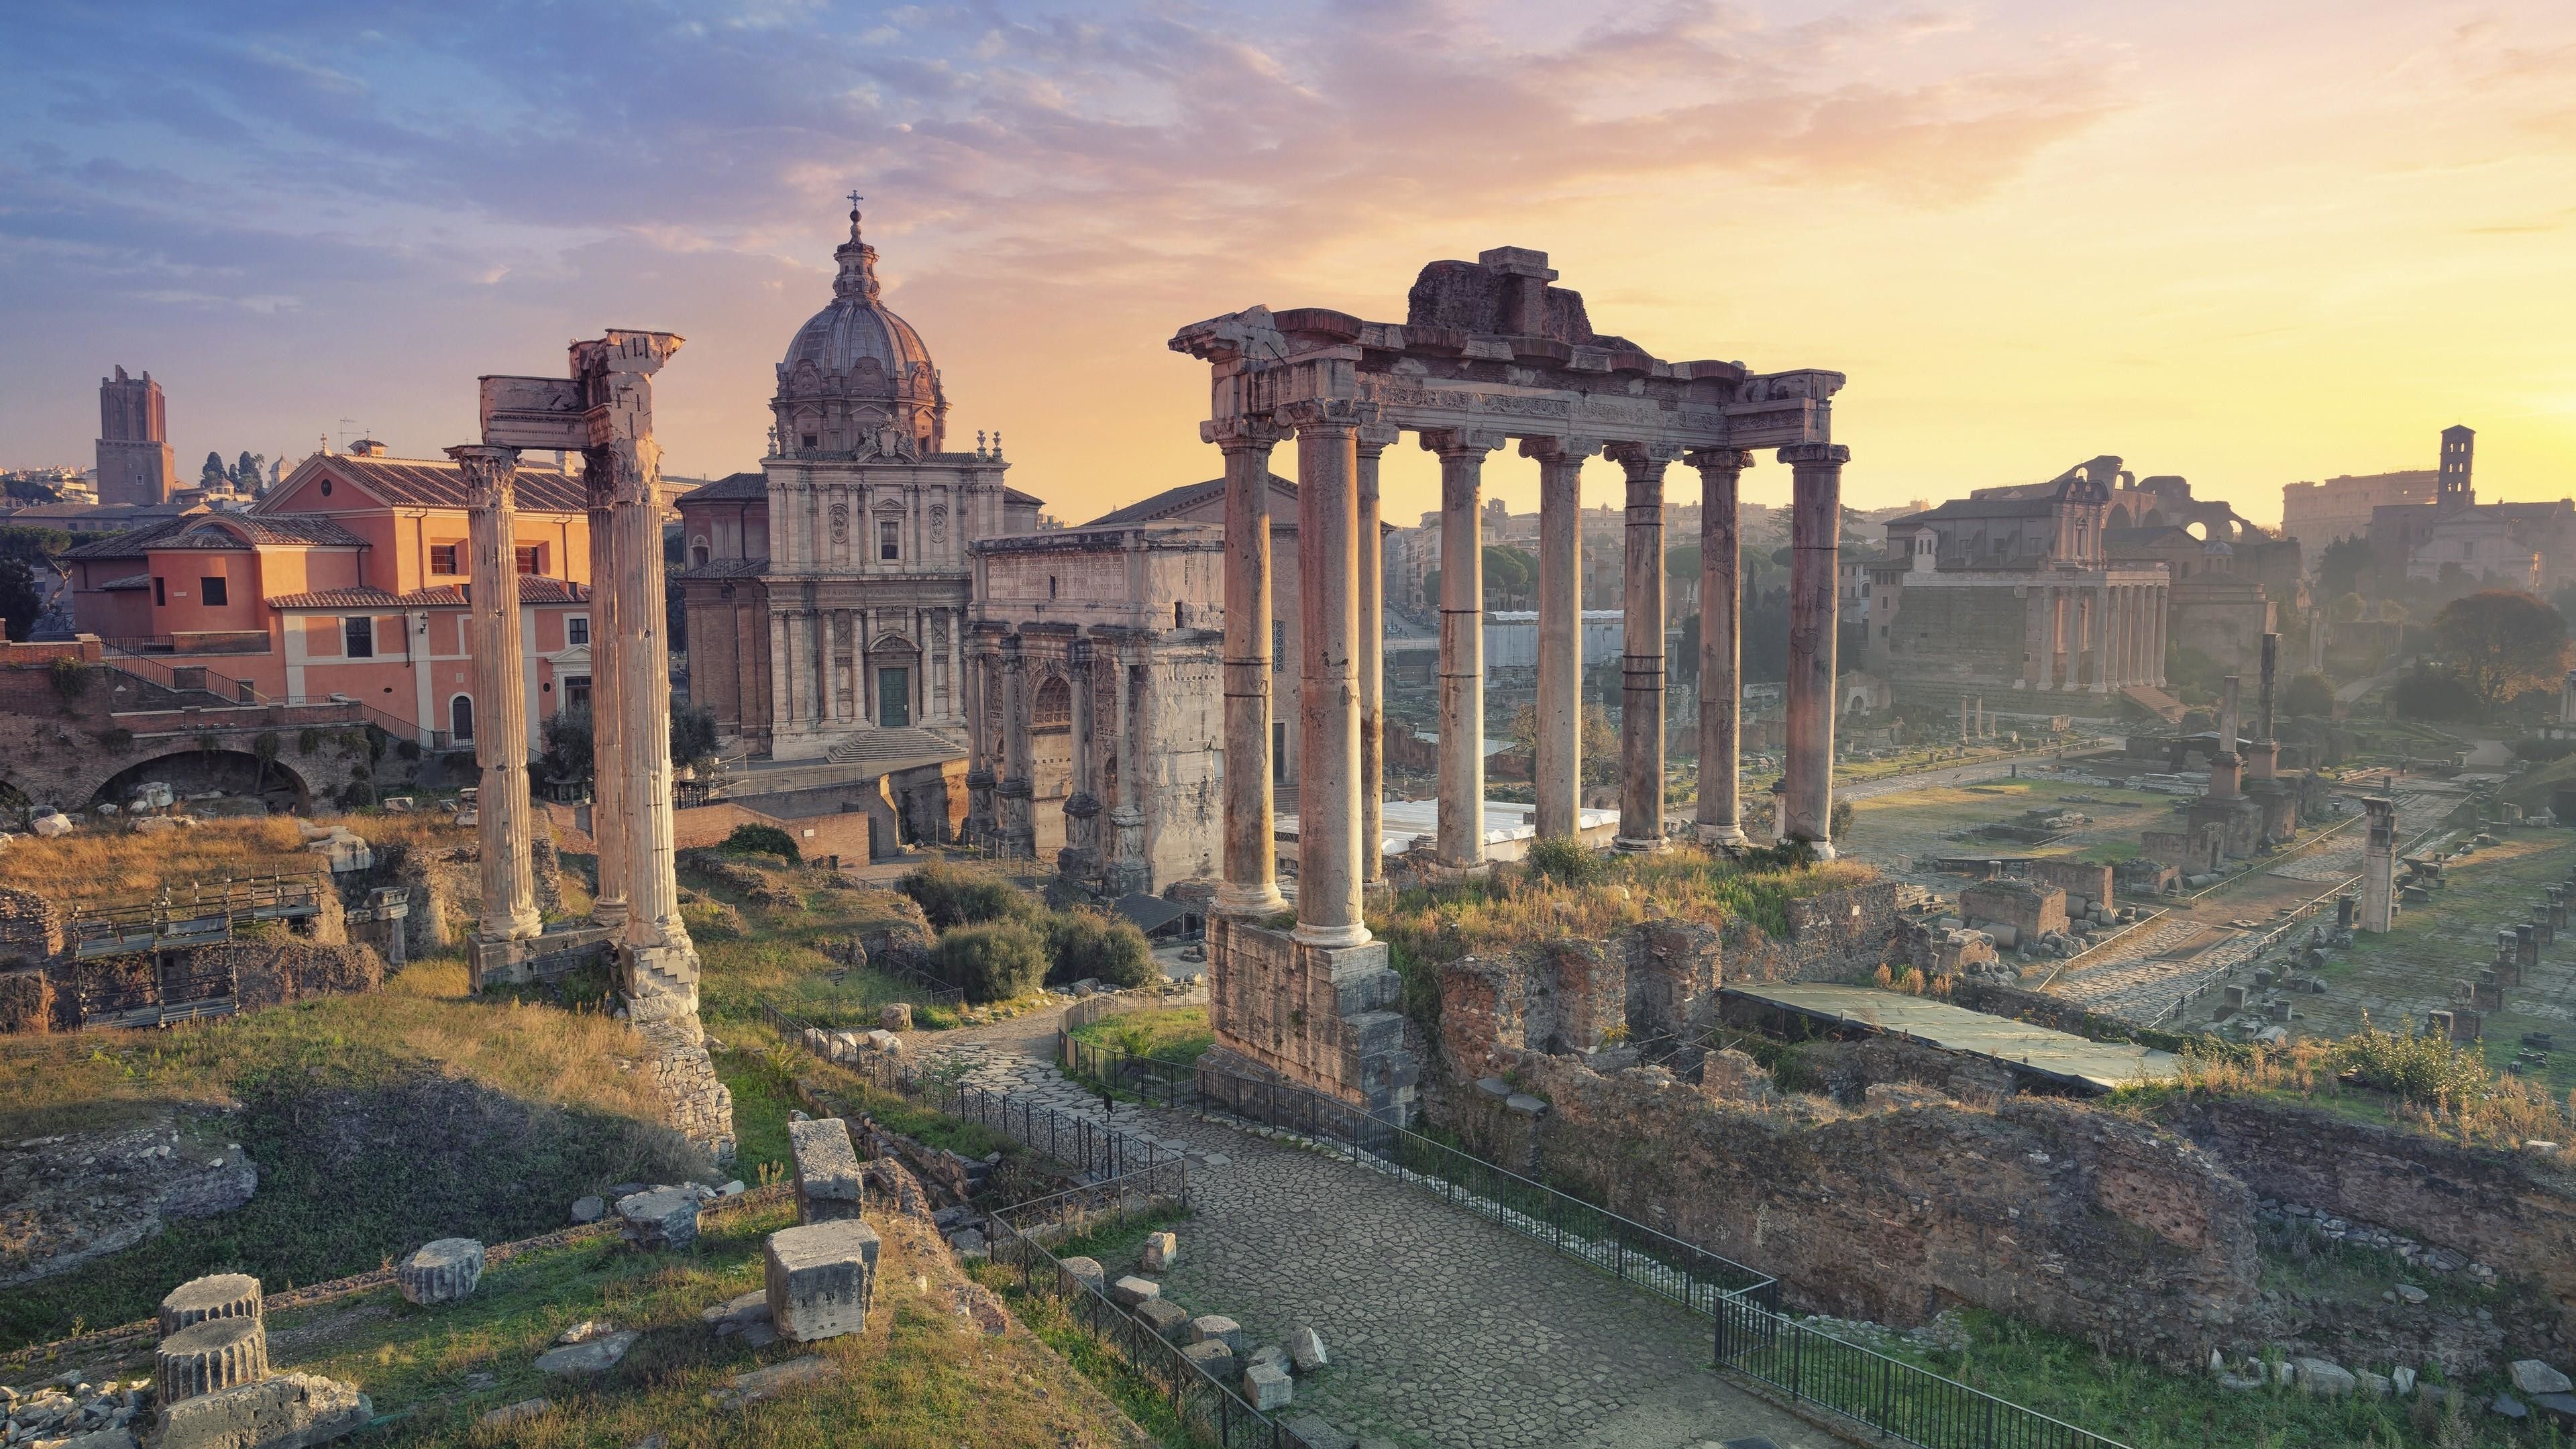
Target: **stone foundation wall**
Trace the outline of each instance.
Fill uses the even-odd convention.
[[[2176,1127],[2260,1195],[2398,1229],[2507,1274],[2531,1279],[2556,1303],[2560,1341],[2576,1344],[2576,1179],[2496,1149],[2467,1148],[2318,1111],[2244,1100],[2198,1101],[2173,1119]]]
[[[2253,1195],[2209,1156],[2178,1135],[2065,1100],[2023,1097],[1980,1111],[1919,1088],[1871,1087],[1869,1108],[1846,1113],[1797,1101],[1725,1100],[1654,1067],[1603,1075],[1567,1058],[1526,1054],[1515,1068],[1516,1085],[1551,1104],[1535,1121],[1452,1085],[1433,1095],[1431,1118],[1489,1156],[1531,1155],[1552,1179],[1635,1219],[1778,1276],[1792,1306],[1897,1325],[1919,1324],[1946,1307],[1973,1304],[2179,1369],[2201,1367],[2212,1348],[2248,1352],[2266,1340],[2257,1282]]]
[[[1441,967],[1443,996],[1440,1024],[1443,1055],[1467,1075],[1481,1075],[1512,1052],[1597,1054],[1620,1047],[1697,1041],[1714,1022],[1721,974],[1721,939],[1716,929],[1665,919],[1641,925],[1605,942],[1569,940],[1549,943],[1501,958],[1463,958]]]
[[[2024,864],[2025,876],[2035,885],[2060,889],[2070,900],[2079,898],[2098,902],[2111,902],[2115,887],[2113,866],[2105,864],[2093,864],[2074,860],[2036,859]]]
[[[1904,921],[1900,906],[1920,889],[1897,882],[1881,881],[1787,902],[1789,935],[1776,940],[1744,923],[1730,924],[1724,935],[1724,975],[1730,981],[1772,982],[1799,981],[1855,983],[1870,981],[1879,966],[1898,959],[1898,936]]]
[[[735,1142],[730,1092],[717,1077],[695,1011],[633,1023],[652,1048],[654,1078],[673,1127],[722,1165],[734,1160]]]
[[[1388,967],[1384,943],[1329,950],[1297,943],[1289,933],[1218,916],[1209,924],[1209,1016],[1220,1055],[1211,1066],[1244,1075],[1248,1066],[1403,1121],[1408,1120],[1420,1073],[1419,1063],[1404,1046],[1400,977]]]
[[[2067,892],[2059,887],[2027,885],[2011,880],[1987,881],[1964,889],[1959,896],[1960,910],[1970,926],[1981,928],[1986,921],[2012,926],[2022,941],[2033,941],[2043,935],[2068,929]]]

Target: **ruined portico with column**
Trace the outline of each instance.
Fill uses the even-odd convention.
[[[734,1149],[730,1094],[716,1078],[697,1017],[699,960],[679,914],[669,735],[669,654],[665,622],[659,448],[652,430],[652,378],[683,342],[674,334],[622,330],[573,345],[567,378],[488,376],[481,380],[482,443],[450,449],[470,480],[476,693],[499,723],[477,742],[483,770],[477,825],[485,892],[484,911],[471,952],[476,979],[526,979],[535,959],[564,951],[607,949],[625,1015],[653,1046],[655,1079],[676,1127],[723,1162]],[[592,525],[594,832],[600,878],[590,921],[541,931],[528,861],[531,811],[524,744],[525,682],[520,668],[514,569],[508,556],[511,479],[520,449],[577,448],[583,453]]]
[[[1723,600],[1703,616],[1699,839],[1730,848],[1743,840],[1735,790],[1740,645],[1734,519],[1738,479],[1753,450],[1775,448],[1794,476],[1785,835],[1829,857],[1840,473],[1848,451],[1831,441],[1830,403],[1843,375],[1811,369],[1759,375],[1732,361],[1662,362],[1623,338],[1593,332],[1580,294],[1557,286],[1544,253],[1505,247],[1421,271],[1402,324],[1373,322],[1326,308],[1253,308],[1184,327],[1170,346],[1212,366],[1212,407],[1201,437],[1223,450],[1229,489],[1226,532],[1224,874],[1210,931],[1211,1069],[1311,1086],[1397,1121],[1409,1116],[1419,1064],[1404,1045],[1398,979],[1362,917],[1380,846],[1373,832],[1377,618],[1376,459],[1408,431],[1441,460],[1443,552],[1436,871],[1468,875],[1485,870],[1482,761],[1480,518],[1485,460],[1509,445],[1540,466],[1537,825],[1541,838],[1575,836],[1580,800],[1580,468],[1600,456],[1620,466],[1626,487],[1621,850],[1664,847],[1663,489],[1673,462],[1702,475],[1703,600]],[[1297,442],[1299,639],[1292,702],[1272,698],[1269,535],[1262,510],[1272,448]],[[1276,880],[1270,758],[1273,715],[1293,707],[1303,736],[1293,928],[1264,924],[1289,906]]]

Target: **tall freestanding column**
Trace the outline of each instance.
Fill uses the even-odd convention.
[[[1299,580],[1301,611],[1299,834],[1296,940],[1323,949],[1356,946],[1371,939],[1362,919],[1359,750],[1360,718],[1355,637],[1358,631],[1357,427],[1345,403],[1307,403],[1296,420],[1299,464]]]
[[[1151,880],[1145,857],[1145,804],[1149,803],[1147,758],[1151,752],[1146,737],[1144,701],[1135,697],[1145,672],[1134,668],[1120,648],[1113,645],[1109,666],[1113,700],[1115,737],[1112,745],[1117,761],[1115,797],[1110,810],[1109,863],[1105,878],[1108,889],[1118,895],[1143,891]]]
[[[1583,460],[1602,446],[1590,440],[1531,438],[1520,443],[1523,455],[1539,461],[1541,469],[1537,684],[1537,736],[1533,771],[1537,836],[1542,840],[1579,837],[1582,642],[1579,478]]]
[[[1104,853],[1100,848],[1099,818],[1102,812],[1097,754],[1098,747],[1096,694],[1097,666],[1094,640],[1077,638],[1068,645],[1068,664],[1072,676],[1070,737],[1072,774],[1069,795],[1064,805],[1065,842],[1056,864],[1060,874],[1085,880],[1095,875]]]
[[[992,732],[993,709],[987,699],[994,688],[995,654],[979,636],[966,656],[962,695],[970,748],[967,782],[969,803],[965,829],[969,838],[984,842],[998,829],[994,795],[997,780],[995,770],[998,752]]]
[[[1442,479],[1440,610],[1440,742],[1436,852],[1441,866],[1473,871],[1484,867],[1484,714],[1481,597],[1481,468],[1486,454],[1502,445],[1502,435],[1467,432],[1424,432],[1418,441],[1439,457]]]
[[[1205,436],[1223,452],[1226,476],[1224,662],[1225,753],[1222,880],[1213,907],[1231,916],[1261,918],[1283,910],[1286,904],[1277,887],[1272,778],[1272,625],[1271,546],[1268,510],[1269,454],[1283,433],[1265,419],[1233,419],[1206,425]]]
[[[528,779],[527,709],[514,544],[516,448],[466,444],[446,450],[458,463],[467,487],[477,755],[480,772],[477,819],[483,909],[477,934],[484,941],[520,940],[537,935],[543,927],[536,905],[531,852],[532,809]]]
[[[2249,778],[2274,779],[2277,768],[2278,746],[2274,733],[2278,634],[2266,631],[2261,637],[2260,672],[2258,679],[2257,721],[2256,734],[2247,761]]]
[[[1014,857],[1033,857],[1035,836],[1032,815],[1033,777],[1030,723],[1032,696],[1022,638],[1014,632],[1001,640],[1001,665],[1004,682],[1003,735],[1003,776],[997,788],[1002,854]]]
[[[594,451],[607,461],[616,620],[620,635],[618,767],[626,826],[627,913],[624,931],[630,996],[665,1000],[671,1013],[696,1011],[698,961],[678,909],[670,750],[669,673],[658,444],[652,432],[651,379],[681,343],[669,333],[613,332],[599,344],[581,344],[596,406],[605,418],[606,445]]]
[[[1356,658],[1359,716],[1359,807],[1360,877],[1364,892],[1384,891],[1383,831],[1383,549],[1380,526],[1379,465],[1384,450],[1401,436],[1398,428],[1372,422],[1356,429],[1356,522],[1355,526]]]
[[[1611,451],[1626,473],[1623,603],[1621,817],[1616,842],[1622,851],[1649,852],[1663,849],[1665,673],[1663,527],[1661,516],[1664,472],[1673,454],[1670,450],[1621,444]]]
[[[614,762],[622,757],[624,687],[620,664],[626,650],[613,581],[619,566],[614,544],[610,491],[613,468],[602,447],[584,450],[591,574],[593,785],[592,826],[598,883],[591,920],[622,934],[628,913],[628,836],[623,824],[627,814],[625,784]]]
[[[1792,543],[1789,652],[1785,693],[1787,744],[1784,838],[1808,842],[1820,857],[1831,858],[1830,829],[1836,688],[1838,555],[1840,472],[1850,453],[1847,446],[1808,442],[1780,448],[1781,460],[1793,466]]]
[[[2241,725],[2239,713],[2240,677],[2232,674],[2225,677],[2218,728],[2218,749],[2211,761],[2208,794],[2212,798],[2231,798],[2241,794],[2242,758],[2237,747]]]
[[[1741,470],[1753,461],[1752,453],[1731,448],[1694,451],[1686,460],[1700,472],[1702,482],[1701,627],[1699,685],[1700,757],[1696,827],[1701,842],[1732,847],[1747,843],[1740,822],[1738,767],[1740,744],[1740,649],[1741,603],[1738,492]]]
[[[2088,689],[2095,693],[2108,693],[2111,687],[2111,667],[2108,625],[2110,590],[2106,583],[2087,592],[2084,596],[2088,615],[2084,639],[2091,656],[2091,673]]]
[[[2392,929],[2395,910],[2396,823],[2393,799],[2372,796],[2364,801],[2367,813],[2360,929],[2381,934]]]

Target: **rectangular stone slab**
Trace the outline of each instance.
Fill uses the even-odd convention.
[[[810,1224],[859,1217],[863,1195],[863,1175],[845,1122],[837,1117],[789,1123],[791,1150],[797,1169],[795,1192],[801,1221]]]
[[[1155,1296],[1138,1303],[1133,1310],[1134,1315],[1159,1336],[1167,1340],[1176,1340],[1185,1330],[1190,1320],[1189,1312],[1177,1303]]]

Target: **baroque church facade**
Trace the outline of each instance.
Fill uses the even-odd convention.
[[[947,402],[937,369],[917,330],[882,304],[876,250],[862,238],[860,212],[851,211],[849,240],[837,249],[833,299],[798,330],[778,366],[770,450],[757,473],[736,473],[683,495],[680,582],[687,612],[691,700],[715,713],[721,731],[770,759],[882,759],[964,753],[971,583],[967,542],[1036,531],[1041,500],[1008,487],[998,432],[969,451],[946,448]]]

